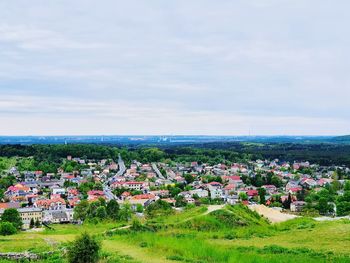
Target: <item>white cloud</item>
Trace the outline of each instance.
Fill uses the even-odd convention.
[[[348,69],[350,65],[349,32],[348,2],[340,1],[337,6],[329,2],[278,0],[257,1],[178,1],[170,3],[161,1],[106,1],[102,4],[87,0],[47,2],[43,0],[0,3],[0,118],[11,123],[1,133],[17,132],[22,120],[26,125],[27,133],[54,133],[50,127],[55,127],[55,133],[115,133],[156,133],[247,134],[250,129],[256,134],[310,134],[349,133],[350,114],[347,101],[350,94]]]

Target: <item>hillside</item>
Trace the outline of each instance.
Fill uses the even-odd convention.
[[[42,263],[52,262],[61,263],[66,262],[62,256],[60,249],[64,247],[79,234],[85,231],[97,235],[103,245],[103,262],[124,262],[129,263],[144,262],[148,263],[183,262],[258,262],[349,262],[350,254],[347,248],[350,247],[350,241],[348,237],[350,232],[350,221],[319,222],[305,218],[299,218],[272,225],[256,213],[243,206],[215,206],[214,209],[202,207],[190,209],[167,216],[134,222],[129,229],[113,223],[86,224],[82,226],[72,225],[56,225],[54,230],[45,230],[41,232],[23,232],[14,236],[2,237],[0,241],[0,248],[1,252],[28,251],[39,253],[49,251],[57,252],[38,262]],[[0,260],[3,263],[8,261]]]

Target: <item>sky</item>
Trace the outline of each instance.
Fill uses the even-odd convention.
[[[350,1],[312,0],[178,0],[174,1],[154,0],[93,0],[62,0],[58,1],[36,0],[2,0],[0,4],[0,135],[90,135],[155,134],[182,135],[335,135],[350,134],[350,66]]]

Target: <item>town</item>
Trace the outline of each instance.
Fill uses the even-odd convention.
[[[42,227],[48,227],[52,224],[80,224],[86,220],[102,220],[110,218],[127,221],[133,214],[142,218],[147,207],[160,200],[170,204],[173,209],[181,210],[187,207],[206,205],[241,204],[249,206],[256,204],[261,204],[279,211],[296,215],[326,216],[331,217],[348,215],[350,211],[348,196],[350,189],[350,168],[345,166],[324,166],[306,161],[289,162],[280,160],[251,160],[239,162],[208,164],[194,159],[187,162],[178,162],[168,159],[152,162],[141,162],[137,160],[124,161],[120,154],[114,159],[93,159],[70,155],[60,160],[61,164],[57,171],[51,173],[38,170],[24,170],[15,165],[2,171],[1,188],[0,217],[6,210],[17,209],[22,221],[21,229],[25,230]],[[113,216],[113,206],[118,206],[119,214]]]

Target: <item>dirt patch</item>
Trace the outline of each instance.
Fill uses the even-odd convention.
[[[254,211],[255,211],[260,215],[266,218],[272,223],[277,223],[282,222],[296,218],[297,216],[289,214],[286,214],[274,209],[267,207],[264,205],[250,205],[249,208]]]

